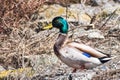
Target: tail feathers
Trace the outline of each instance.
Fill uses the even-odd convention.
[[[107,54],[107,53],[100,51],[102,50],[96,50],[104,54],[109,57],[111,57],[111,54]]]
[[[109,61],[110,59],[111,61],[111,58],[106,56],[105,57],[97,58],[102,62],[100,63],[105,63]]]

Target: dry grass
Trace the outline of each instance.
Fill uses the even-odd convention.
[[[20,24],[26,22],[24,21],[29,21],[32,14],[38,11],[38,8],[41,6],[44,1],[45,0],[40,1],[42,0],[3,0],[5,1],[0,1],[0,33],[9,34],[10,34],[12,30],[11,27],[18,27],[19,25]]]
[[[4,66],[12,65],[15,68],[24,67],[29,64],[29,62],[24,60],[24,58],[22,57],[29,55],[38,54],[36,55],[41,54],[48,53],[52,50],[49,49],[51,49],[53,45],[52,45],[54,41],[51,40],[53,40],[52,37],[49,41],[47,40],[46,40],[51,32],[54,32],[52,31],[44,31],[38,34],[35,33],[34,30],[31,29],[27,27],[25,28],[21,28],[21,30],[16,28],[14,28],[12,32],[9,36],[9,37],[5,35],[1,36],[0,37],[0,41],[1,49],[0,47],[1,61],[0,59],[1,64],[4,64]],[[28,62],[26,63],[24,62]]]

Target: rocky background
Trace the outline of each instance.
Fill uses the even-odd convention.
[[[5,0],[4,1],[0,1],[0,80],[119,80],[120,78],[120,58],[119,60],[120,54],[120,1],[118,0],[62,0],[31,0],[25,1],[17,0],[13,0],[9,1]],[[109,62],[90,70],[79,70],[75,73],[71,73],[73,69],[69,67],[60,61],[54,54],[53,49],[52,49],[55,41],[58,34],[58,30],[57,29],[45,30],[41,29],[46,26],[49,27],[49,23],[50,24],[52,19],[57,16],[61,16],[65,18],[66,18],[69,23],[70,28],[69,31],[69,36],[71,40],[76,41],[82,42],[93,47],[98,50],[116,57],[110,61]]]

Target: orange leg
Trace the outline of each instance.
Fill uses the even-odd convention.
[[[72,73],[75,73],[77,69],[75,69],[77,68],[73,69]]]
[[[80,70],[82,70],[86,69],[85,66],[86,65],[82,65],[80,68]],[[75,73],[77,70],[75,67],[72,72],[73,73]]]

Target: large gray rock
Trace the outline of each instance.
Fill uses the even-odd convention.
[[[88,33],[88,38],[91,39],[95,38],[100,39],[104,39],[104,37],[102,33],[98,30],[89,30]]]

